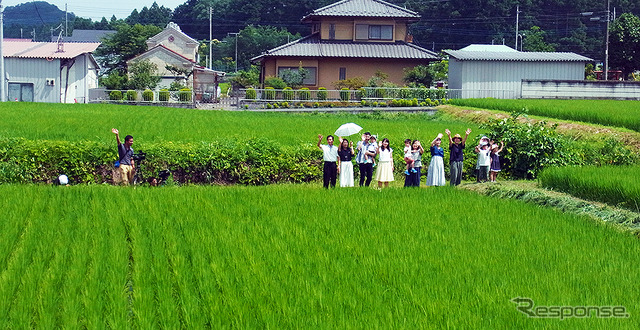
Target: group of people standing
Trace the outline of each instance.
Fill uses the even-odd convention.
[[[369,186],[373,178],[373,173],[375,168],[375,177],[379,188],[388,187],[390,181],[394,181],[394,172],[393,150],[390,146],[387,137],[378,143],[377,137],[369,132],[365,132],[354,148],[353,142],[339,137],[339,146],[334,146],[334,137],[330,135],[326,138],[327,144],[322,144],[323,135],[318,135],[317,145],[323,152],[324,169],[323,174],[323,184],[324,188],[335,187],[338,174],[341,187],[354,187],[354,171],[352,161],[354,157],[359,170],[359,186]],[[504,144],[499,148],[483,136],[475,150],[478,155],[478,182],[486,181],[490,171],[491,182],[495,180],[500,169],[499,156]],[[422,156],[425,151],[419,140],[406,139],[404,150],[404,160],[406,164],[404,187],[419,187],[421,182]],[[462,179],[465,143],[472,129],[467,129],[464,139],[457,133],[452,138],[450,130],[446,129],[445,132],[448,136],[450,155],[450,186],[460,185]],[[431,143],[429,151],[431,156],[427,174],[426,186],[444,186],[446,182],[444,167],[444,150],[441,145],[443,134],[439,133]]]

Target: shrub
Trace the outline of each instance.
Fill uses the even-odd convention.
[[[348,88],[342,88],[340,92],[340,99],[345,102],[349,100],[350,94],[350,92]]]
[[[246,90],[246,93],[245,98],[248,99],[256,99],[257,95],[256,89],[250,88]]]
[[[112,100],[116,100],[118,101],[123,99],[122,94],[122,92],[118,90],[114,90],[109,93],[109,99]]]
[[[177,183],[236,183],[254,185],[284,182],[307,182],[321,177],[320,152],[309,146],[283,147],[277,141],[265,139],[251,139],[240,141],[233,140],[215,141],[210,143],[184,144],[175,145],[163,143],[151,144],[146,142],[144,150],[148,156],[141,170],[144,177],[153,177],[159,170],[170,169],[174,179]],[[0,150],[0,164],[14,164],[11,171],[0,171],[0,184],[9,182],[22,183],[49,183],[61,173],[65,173],[73,183],[96,183],[111,182],[113,165],[117,155],[111,143],[58,141],[37,140],[15,139],[0,139],[0,143],[6,147]]]
[[[272,100],[275,99],[276,92],[273,87],[265,87],[264,95],[264,99],[268,100]]]
[[[275,89],[283,89],[287,86],[285,82],[282,78],[278,77],[271,76],[266,78],[265,77],[264,83],[266,87],[271,87]]]
[[[284,100],[293,100],[295,95],[295,92],[289,87],[285,87],[283,91],[283,96]]]
[[[127,101],[136,101],[137,99],[137,92],[134,90],[127,90],[126,95]]]
[[[301,100],[309,100],[310,98],[311,92],[310,94],[309,88],[302,88],[297,92],[298,94],[298,99]]]
[[[317,99],[320,100],[326,100],[328,95],[328,93],[324,87],[319,87],[318,90],[317,95]]]
[[[168,102],[170,97],[170,92],[167,90],[169,89],[161,89],[159,92],[158,98],[160,102]]]
[[[144,89],[142,96],[144,101],[148,102],[152,102],[154,99],[154,93],[150,89],[146,89],[145,91]]]
[[[191,102],[192,98],[192,96],[191,89],[187,88],[182,88],[178,93],[180,102]]]
[[[274,107],[269,103],[267,103],[266,106],[267,109],[271,109]]]

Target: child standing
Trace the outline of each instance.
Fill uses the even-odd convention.
[[[478,171],[477,182],[487,182],[488,180],[491,159],[490,156],[491,148],[487,137],[483,137],[480,142],[478,146],[476,146],[474,151],[478,154],[477,166],[476,167]]]
[[[430,163],[428,170],[426,185],[429,186],[444,186],[446,181],[444,171],[444,161],[443,163],[444,151],[441,145],[441,139],[443,135],[442,133],[439,133],[436,138],[432,141],[430,151],[432,157]]]
[[[499,154],[503,149],[504,148],[504,144],[501,140],[499,149],[497,144],[493,144],[492,147],[490,157],[490,181],[492,182],[496,182],[498,172],[502,171],[501,170]]]
[[[411,171],[411,173],[416,173],[416,171],[414,168],[415,160],[414,162],[412,151],[411,139],[405,139],[404,156],[404,161],[406,162],[406,166],[405,175],[410,175],[409,171]]]

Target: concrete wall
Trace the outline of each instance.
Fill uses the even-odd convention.
[[[640,82],[612,81],[596,81],[574,80],[522,80],[522,98],[537,98],[586,99],[629,99],[640,100]]]

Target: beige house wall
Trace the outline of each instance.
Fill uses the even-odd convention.
[[[392,82],[400,86],[404,85],[403,77],[405,68],[412,68],[418,65],[428,65],[428,61],[420,60],[377,59],[367,59],[365,60],[357,58],[350,59],[340,58],[308,59],[280,59],[268,58],[263,64],[264,69],[263,73],[263,77],[276,76],[278,67],[284,67],[299,66],[301,61],[303,67],[317,67],[317,84],[313,86],[304,86],[314,90],[320,87],[324,87],[330,90],[335,88],[333,83],[339,80],[340,68],[346,68],[346,78],[362,77],[366,81],[374,75],[379,70],[388,75],[388,81]]]
[[[320,21],[320,38],[323,40],[329,40],[329,32],[331,24],[335,24],[335,40],[350,40],[355,41],[355,24],[381,25],[394,25],[394,40],[404,41],[407,34],[407,25],[405,21],[397,22],[392,19],[334,19],[325,18]],[[392,41],[388,41],[376,40],[372,42],[394,42]]]

